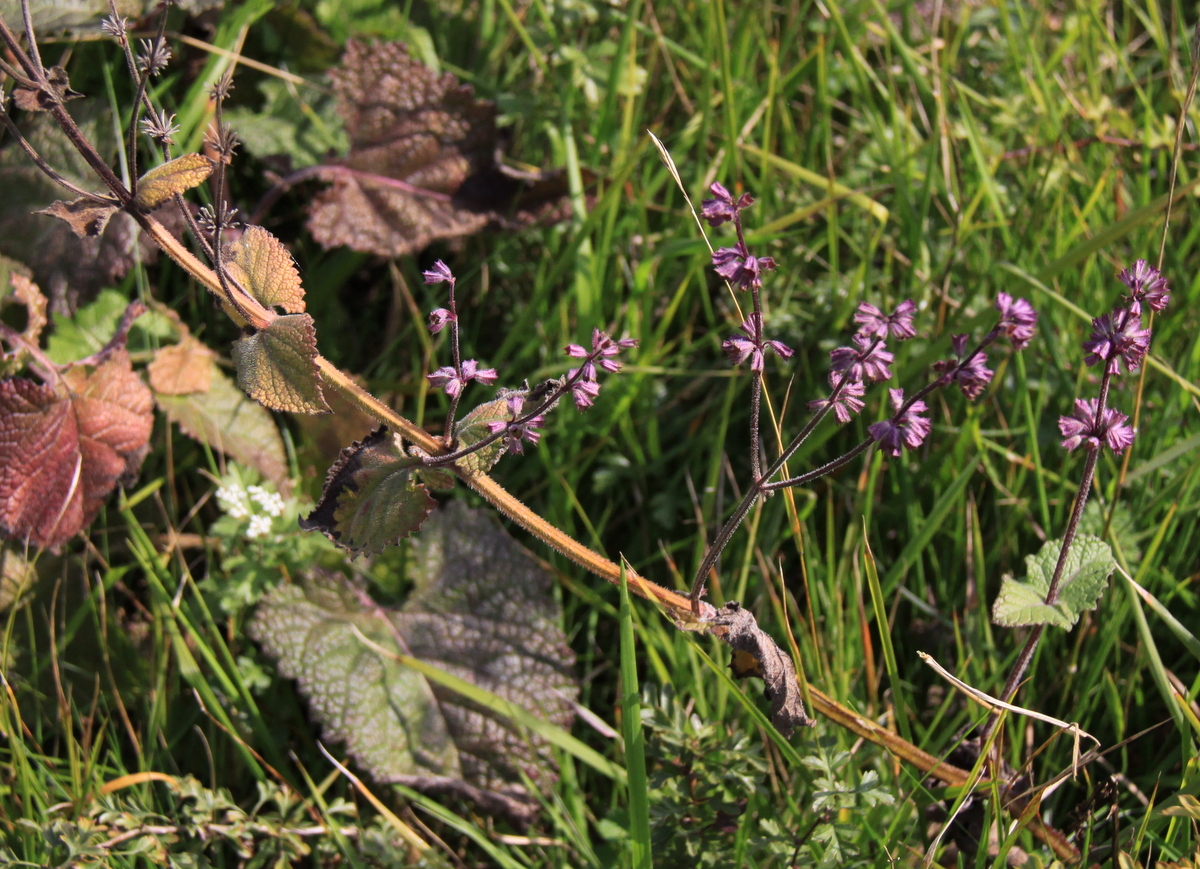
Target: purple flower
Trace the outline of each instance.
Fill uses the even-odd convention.
[[[1170,296],[1168,283],[1157,268],[1149,265],[1145,260],[1138,259],[1132,269],[1122,270],[1118,277],[1131,291],[1131,302],[1130,309],[1136,314],[1140,314],[1140,308],[1143,301],[1155,311],[1160,313],[1167,306]]]
[[[878,339],[873,339],[861,334],[854,334],[852,341],[858,349],[847,347],[839,347],[830,352],[832,363],[831,380],[833,372],[850,371],[850,380],[871,382],[889,380],[893,375],[888,367],[893,360],[893,354],[887,351],[885,343]]]
[[[581,410],[586,409],[592,405],[600,390],[600,386],[596,381],[585,380],[581,379],[570,388],[577,408]]]
[[[1133,443],[1135,436],[1133,428],[1126,424],[1127,416],[1112,408],[1105,408],[1097,421],[1098,399],[1076,400],[1074,415],[1060,417],[1059,427],[1063,437],[1063,446],[1070,451],[1082,445],[1089,450],[1098,450],[1103,443],[1115,452],[1121,452]]]
[[[444,262],[438,259],[435,263],[432,269],[423,272],[424,282],[427,284],[435,284],[443,282],[450,282],[452,285],[456,279]]]
[[[1023,299],[1013,299],[1008,293],[1000,292],[995,304],[1001,315],[1001,320],[997,327],[1007,336],[1014,349],[1021,350],[1027,346],[1032,337],[1037,319],[1037,312],[1029,302]]]
[[[1149,347],[1151,330],[1141,328],[1140,317],[1130,310],[1119,309],[1112,314],[1103,315],[1093,320],[1093,331],[1088,341],[1084,342],[1083,349],[1089,353],[1085,360],[1089,366],[1105,362],[1107,374],[1120,374],[1120,364],[1122,360],[1131,372],[1139,367]]]
[[[793,350],[781,342],[773,340],[763,341],[761,337],[762,331],[762,316],[758,313],[752,313],[739,327],[748,337],[732,336],[723,343],[722,347],[734,365],[740,364],[747,358],[751,358],[751,371],[760,372],[764,369],[765,350],[770,350],[785,360],[793,355]]]
[[[852,416],[862,410],[864,403],[861,399],[865,392],[865,387],[863,383],[851,380],[843,384],[842,388],[836,398],[819,399],[808,402],[808,408],[813,411],[817,411],[831,405],[838,421],[843,424],[849,422]]]
[[[752,287],[762,287],[761,272],[775,269],[775,261],[769,257],[755,257],[751,255],[740,240],[735,247],[721,248],[713,252],[712,259],[714,269],[719,275],[743,291]]]
[[[932,428],[929,420],[917,415],[928,408],[923,400],[916,400],[904,413],[887,420],[873,424],[868,429],[871,436],[885,450],[895,457],[900,455],[902,446],[914,449],[921,444]],[[889,389],[890,399],[895,410],[899,411],[904,404],[904,389]]]
[[[736,220],[740,211],[748,207],[753,202],[753,198],[748,194],[743,194],[736,202],[728,190],[717,181],[710,185],[710,191],[715,198],[702,201],[701,215],[713,228],[717,227],[726,222]]]
[[[431,333],[435,334],[439,332],[449,323],[456,320],[456,316],[450,310],[443,308],[439,308],[432,311],[429,316],[428,328]]]
[[[443,367],[426,376],[434,388],[443,387],[448,396],[456,397],[461,393],[466,384],[472,380],[476,380],[486,385],[494,383],[498,376],[495,369],[479,369],[477,361],[473,359],[463,361],[461,374],[449,366]]]
[[[536,446],[541,437],[541,432],[537,430],[545,424],[545,417],[542,413],[519,423],[515,421],[520,417],[525,399],[520,395],[512,395],[506,400],[512,419],[508,421],[493,421],[488,423],[488,431],[492,434],[502,431],[507,431],[506,439],[506,451],[523,455],[523,441]]]
[[[886,338],[890,330],[893,337],[902,340],[914,337],[916,333],[913,327],[913,318],[917,309],[915,303],[908,299],[899,305],[891,315],[886,315],[879,309],[867,303],[860,303],[853,318],[860,326],[858,333],[868,337]]]
[[[980,395],[992,380],[994,372],[986,367],[987,356],[982,350],[973,354],[968,362],[963,361],[968,335],[963,334],[952,336],[952,345],[955,359],[943,360],[934,363],[934,369],[943,375],[942,383],[956,381],[964,395],[972,401]]]

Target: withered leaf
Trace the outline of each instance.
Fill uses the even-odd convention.
[[[166,162],[148,171],[138,181],[134,203],[143,210],[152,210],[160,206],[176,195],[197,186],[207,179],[212,172],[213,164],[208,158],[201,154],[191,153]]]
[[[711,623],[718,628],[712,632],[725,641],[734,651],[731,665],[734,675],[739,678],[754,676],[764,679],[765,694],[771,702],[771,720],[782,735],[789,737],[797,726],[811,726],[815,723],[806,713],[792,660],[757,623],[753,615],[736,602],[730,602],[718,611]]]
[[[98,237],[103,232],[112,216],[118,209],[117,205],[97,201],[83,196],[70,202],[58,199],[48,207],[35,212],[60,218],[66,222],[78,238]]]
[[[269,326],[235,342],[232,349],[239,387],[267,408],[296,413],[323,413],[329,410],[323,396],[315,360],[317,356],[315,327],[309,314],[290,314],[276,318]]]
[[[302,529],[321,531],[341,546],[357,554],[363,552],[376,553],[416,532],[436,505],[425,486],[416,480],[413,474],[421,469],[420,458],[406,455],[398,438],[384,427],[377,430],[362,441],[342,450],[341,456],[328,472],[320,500],[309,516],[300,520]]]
[[[47,300],[34,282],[27,277],[15,271],[10,273],[9,282],[13,298],[24,305],[26,309],[26,326],[22,333],[22,337],[33,346],[38,346],[42,331],[47,324]]]
[[[54,66],[46,71],[46,84],[41,87],[27,87],[17,83],[13,91],[13,99],[17,107],[25,111],[48,111],[54,105],[83,95],[70,88],[67,71],[61,66]]]
[[[0,529],[7,537],[54,551],[94,519],[102,504],[118,482],[134,478],[147,451],[153,421],[151,393],[132,370],[127,352],[121,347],[108,354],[102,365],[71,368],[62,377],[63,392],[22,378],[0,380]]]
[[[212,382],[216,354],[201,342],[190,335],[186,335],[176,344],[162,347],[155,352],[154,358],[147,368],[150,385],[154,392],[163,395],[182,395],[208,392]]]
[[[429,519],[414,543],[415,591],[400,611],[377,606],[342,577],[313,572],[302,586],[283,585],[265,599],[251,623],[250,631],[278,661],[281,673],[297,679],[327,737],[343,741],[356,761],[380,782],[400,783],[429,792],[471,797],[486,811],[502,811],[522,821],[531,818],[536,804],[520,783],[522,774],[543,785],[553,779],[552,755],[544,741],[488,709],[469,702],[362,641],[355,629],[382,650],[407,654],[472,683],[559,726],[569,727],[577,685],[572,673],[573,656],[559,627],[560,617],[548,573],[487,514],[452,503]]]
[[[285,447],[277,427],[269,411],[246,396],[226,375],[215,369],[209,361],[209,385],[207,390],[175,395],[156,391],[155,398],[160,409],[187,435],[258,471],[266,478],[282,486],[288,475]]]
[[[450,74],[437,75],[411,56],[402,43],[368,44],[351,40],[339,68],[329,74],[351,142],[350,154],[338,165],[326,166],[321,175],[333,185],[317,196],[310,209],[309,226],[315,238],[326,247],[344,245],[360,251],[395,257],[418,251],[432,241],[474,233],[493,223],[508,227],[523,226],[556,213],[558,219],[565,217],[566,183],[561,173],[520,173],[503,166],[497,159],[502,143],[496,128],[496,111],[493,103],[475,98],[473,88],[461,84]]]
[[[269,232],[260,226],[250,226],[229,248],[229,268],[236,280],[264,306],[278,306],[288,313],[302,313],[305,309],[304,294],[298,270],[291,255],[283,244]]]

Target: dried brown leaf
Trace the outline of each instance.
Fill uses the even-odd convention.
[[[135,204],[143,210],[152,210],[162,205],[176,195],[197,186],[210,176],[213,166],[212,161],[201,154],[191,153],[171,160],[148,171],[138,180]]]
[[[73,367],[63,375],[61,391],[20,378],[0,380],[0,529],[8,538],[55,550],[93,520],[116,483],[134,478],[147,451],[153,419],[150,392],[131,369],[128,355],[123,347],[110,352],[101,365]]]
[[[34,213],[57,217],[65,221],[77,237],[82,238],[99,236],[103,232],[112,216],[119,209],[115,204],[103,203],[85,197],[81,197],[69,202],[58,199],[48,207]]]
[[[717,614],[712,623],[718,628],[712,631],[735,650],[731,665],[736,678],[755,676],[764,679],[766,696],[771,702],[771,720],[782,735],[789,737],[797,726],[811,726],[815,723],[806,713],[792,660],[757,623],[753,615],[736,602],[728,602]]]
[[[179,343],[160,348],[147,368],[150,386],[157,393],[165,395],[184,395],[192,393],[207,393],[211,387],[216,354],[201,342],[190,335],[185,335]]]
[[[17,107],[25,111],[36,112],[47,111],[54,105],[83,95],[70,89],[67,71],[62,66],[55,66],[46,71],[47,84],[42,87],[27,87],[18,83],[13,91],[13,99]]]
[[[22,337],[33,346],[37,346],[40,340],[41,333],[48,321],[47,314],[47,300],[33,281],[17,272],[11,272],[9,282],[14,298],[25,306],[27,319],[25,328],[22,333]]]
[[[401,42],[373,46],[351,40],[340,68],[329,73],[351,141],[350,153],[338,166],[328,166],[322,174],[333,185],[318,195],[311,206],[309,225],[314,237],[326,247],[342,245],[383,256],[400,256],[417,251],[432,241],[475,233],[489,224],[521,227],[555,212],[563,218],[566,189],[561,173],[525,174],[508,169],[497,161],[502,142],[495,123],[495,105],[475,98],[472,87],[459,84],[452,74],[437,75],[411,56]]]

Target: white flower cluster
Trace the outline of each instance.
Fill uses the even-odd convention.
[[[280,516],[285,508],[284,500],[278,493],[270,492],[261,486],[252,485],[244,489],[237,484],[217,489],[216,496],[221,507],[227,515],[237,520],[249,518],[250,520],[246,535],[247,539],[259,539],[267,536],[271,531],[273,518]],[[262,512],[256,513],[255,504]]]

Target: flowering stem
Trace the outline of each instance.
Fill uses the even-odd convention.
[[[456,278],[449,278],[449,310],[452,316],[449,322],[451,333],[452,355],[454,369],[460,382],[463,382],[464,374],[461,361],[460,344],[455,294]],[[453,430],[457,408],[462,392],[461,388],[457,393],[452,396],[449,410],[446,417],[443,439],[447,447],[453,445]]]
[[[1055,568],[1044,599],[1045,605],[1052,606],[1058,601],[1061,578],[1089,496],[1101,448],[1088,449],[1083,471],[1066,531],[1060,549]],[[1031,662],[1045,629],[1045,623],[1034,626],[1009,675],[999,698],[1010,703]],[[1101,383],[1099,399],[1094,419],[1098,421],[1102,419],[1112,376],[1106,367]],[[998,711],[990,716],[982,731],[982,738],[986,739],[999,721]]]

